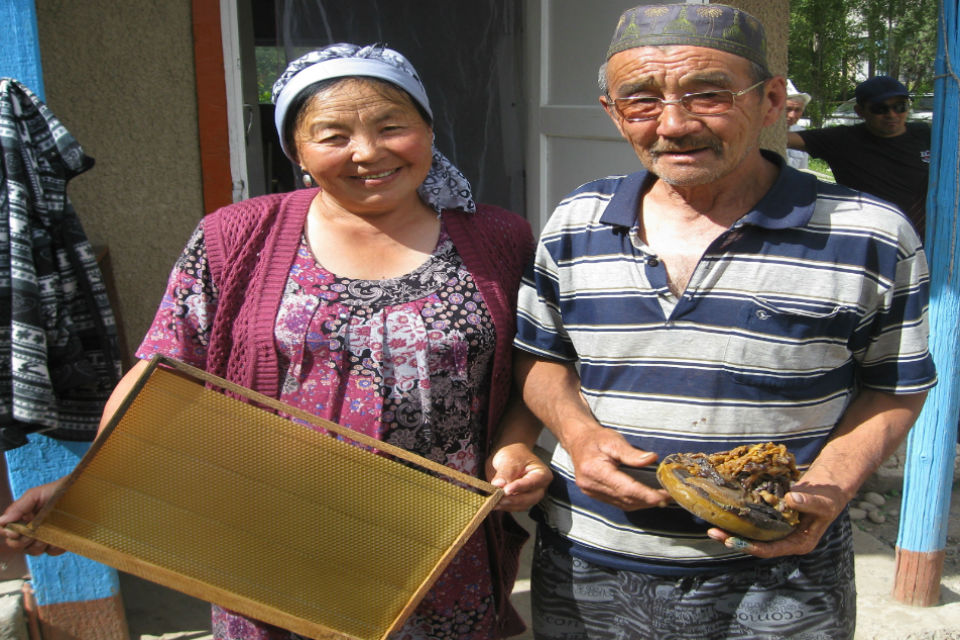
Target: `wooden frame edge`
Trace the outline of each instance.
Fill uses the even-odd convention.
[[[48,515],[54,508],[61,497],[76,480],[78,476],[89,464],[92,459],[102,447],[105,441],[129,408],[138,392],[142,389],[149,377],[155,370],[160,362],[156,358],[151,361],[132,386],[131,390],[122,400],[108,422],[99,432],[81,459],[33,519],[25,527],[25,532],[32,532],[42,525]],[[24,533],[32,537],[36,537],[29,533]]]
[[[310,624],[304,620],[246,598],[237,597],[230,592],[189,577],[183,574],[111,549],[53,526],[46,526],[36,537],[22,525],[10,525],[13,529],[38,538],[49,544],[62,548],[70,547],[85,557],[156,583],[152,576],[161,575],[167,582],[161,584],[208,602],[212,601],[211,596],[216,596],[217,601],[227,608],[247,609],[251,616],[300,634],[306,635],[317,640],[362,640],[357,637],[341,633],[324,626]]]
[[[476,512],[471,520],[434,566],[429,577],[415,590],[407,605],[402,609],[384,635],[384,640],[400,628],[417,607],[423,598],[455,556],[473,534],[481,525],[483,520],[494,510],[502,494],[502,489],[499,495],[490,495],[481,508]]]

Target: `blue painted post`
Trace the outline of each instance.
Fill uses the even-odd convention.
[[[938,368],[940,384],[931,391],[921,415],[908,439],[903,496],[897,546],[896,576],[893,595],[898,601],[919,606],[932,606],[938,603],[944,558],[954,463],[960,389],[957,378],[960,337],[960,300],[960,270],[958,246],[958,199],[960,192],[958,173],[958,119],[960,58],[957,49],[960,26],[958,22],[958,0],[943,0],[940,5],[938,51],[936,60],[935,115],[933,126],[932,157],[926,223],[926,244],[931,270],[931,350]]]
[[[44,556],[27,558],[32,590],[35,597],[40,628],[44,640],[65,640],[69,638],[82,638],[86,640],[127,640],[129,636],[119,588],[119,578],[116,570],[71,553],[55,557]],[[0,77],[12,77],[27,86],[43,101],[44,96],[38,32],[34,0],[0,0]],[[69,473],[89,447],[89,443],[66,442],[33,433],[29,444],[5,453],[10,486],[14,498],[30,487],[51,481]]]
[[[43,100],[44,91],[35,6],[33,0],[0,0],[0,32],[4,45],[0,49],[0,77],[13,77],[29,88]]]

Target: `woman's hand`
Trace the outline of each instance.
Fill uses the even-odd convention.
[[[508,511],[527,511],[544,497],[546,490],[552,479],[553,475],[549,468],[526,444],[517,442],[502,447],[491,456],[487,463],[487,478],[490,483],[503,489],[504,495],[496,509]]]
[[[66,480],[67,476],[52,482],[29,489],[20,498],[9,505],[0,517],[0,534],[9,548],[21,550],[29,555],[61,555],[65,550],[5,528],[7,524],[14,523],[26,524],[32,521]],[[105,405],[98,432],[98,435],[110,421],[125,397],[127,397],[150,364],[148,360],[138,360],[123,377],[113,390]]]
[[[14,523],[26,524],[32,521],[66,479],[65,477],[55,481],[29,489],[20,498],[9,505],[0,517],[0,531],[5,538],[6,545],[10,548],[19,550],[31,555],[41,555],[45,553],[52,556],[63,554],[65,550],[48,544],[39,540],[25,536],[6,527],[7,524]]]

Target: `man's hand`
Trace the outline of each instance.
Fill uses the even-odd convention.
[[[902,442],[919,414],[927,393],[895,395],[864,388],[851,403],[830,439],[804,474],[785,497],[787,503],[802,514],[795,532],[778,541],[764,543],[744,540],[717,528],[710,529],[707,535],[730,548],[763,558],[809,553],[817,544],[827,528],[856,494],[863,483]]]
[[[10,548],[20,550],[30,555],[41,555],[45,553],[52,556],[63,554],[65,550],[55,547],[36,539],[24,536],[16,532],[6,528],[6,525],[15,522],[25,524],[31,522],[50,499],[65,479],[61,479],[56,481],[27,490],[22,497],[10,504],[0,517],[0,530],[5,538],[6,545]]]
[[[666,505],[670,499],[666,490],[652,488],[636,480],[620,469],[621,465],[636,468],[657,464],[657,454],[631,447],[621,434],[595,423],[595,427],[587,429],[582,427],[567,437],[564,446],[573,461],[577,486],[588,496],[627,511]]]
[[[847,502],[846,496],[837,486],[808,484],[802,478],[792,488],[785,498],[788,505],[800,512],[800,520],[794,531],[784,538],[770,542],[762,542],[743,539],[718,528],[708,530],[708,536],[729,548],[762,558],[807,554],[816,547],[826,530],[842,511]]]
[[[542,359],[523,352],[517,352],[514,359],[516,379],[526,405],[557,438],[572,460],[577,486],[588,496],[628,511],[664,505],[669,501],[669,495],[665,490],[652,488],[637,481],[619,467],[643,467],[657,463],[656,454],[634,448],[616,431],[604,427],[597,422],[580,392],[579,376],[573,364]]]
[[[504,495],[496,509],[508,511],[527,511],[542,499],[553,477],[551,470],[525,443],[514,443],[498,449],[487,461],[487,479],[494,485],[503,489]]]

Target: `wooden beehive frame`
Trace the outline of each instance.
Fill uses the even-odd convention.
[[[230,609],[315,639],[384,638],[400,627],[464,543],[496,505],[503,493],[499,488],[389,444],[351,430],[169,358],[154,357],[89,450],[37,517],[27,525],[8,525],[23,534]],[[224,420],[224,410],[234,425],[252,415],[270,431],[249,431],[255,438],[279,435],[297,440],[297,455],[323,460],[344,455],[363,472],[351,476],[384,488],[404,498],[411,492],[409,501],[396,507],[412,518],[441,518],[433,510],[417,515],[418,492],[456,515],[441,527],[398,532],[397,514],[383,514],[390,528],[384,536],[389,539],[405,536],[415,543],[436,533],[438,539],[423,544],[428,549],[409,564],[420,569],[411,570],[409,597],[398,587],[406,600],[396,612],[386,610],[378,616],[385,622],[366,623],[363,633],[293,612],[264,599],[261,592],[228,587],[209,579],[209,575],[183,566],[202,566],[207,556],[195,558],[196,565],[189,558],[178,557],[174,567],[154,560],[149,553],[128,552],[107,544],[99,533],[97,518],[112,523],[133,521],[135,514],[125,515],[122,496],[151,494],[149,499],[165,506],[181,498],[191,477],[171,478],[171,488],[155,479],[177,471],[176,461],[166,468],[166,459],[187,455],[212,468],[197,451],[220,448],[225,432],[213,433],[213,440],[185,442],[186,452],[170,450],[169,456],[164,455],[158,469],[151,465],[152,483],[138,472],[114,470],[131,461],[122,459],[119,452],[124,451],[119,442],[142,442],[141,433],[155,434],[158,430],[137,432],[145,421],[136,417],[159,400],[152,400],[168,388],[183,389],[185,380],[189,387],[191,411],[214,411],[205,405],[215,403],[217,420]],[[336,509],[355,508],[366,526],[381,515],[364,511],[371,495],[352,496],[347,486],[336,498]],[[295,513],[277,513],[274,530],[262,532],[264,536],[290,536],[303,532],[304,526],[284,529],[306,518],[298,508]],[[228,494],[241,490],[241,486],[220,487],[209,484],[194,488],[199,496],[207,492]],[[103,492],[95,498],[90,486],[103,486],[113,481],[117,492]],[[178,507],[192,527],[199,516]],[[110,470],[110,482],[96,476],[100,468]],[[295,423],[291,418],[330,432],[325,434]],[[324,479],[320,496],[330,491],[331,480]],[[200,438],[209,425],[194,425]],[[277,568],[267,566],[257,569],[266,575]],[[316,516],[317,523],[331,523],[333,519]],[[303,505],[304,497],[295,496],[290,502]],[[232,557],[224,565],[231,566],[242,560]],[[159,545],[172,544],[165,533]],[[354,518],[354,511],[345,512],[344,519]],[[137,482],[149,483],[149,487],[137,487]],[[160,446],[150,442],[151,452]],[[145,404],[132,409],[139,400]],[[402,526],[418,524],[411,520]],[[203,516],[206,510],[194,509]],[[79,511],[69,511],[79,504]],[[273,485],[262,484],[272,491]],[[181,531],[194,530],[184,526]]]

